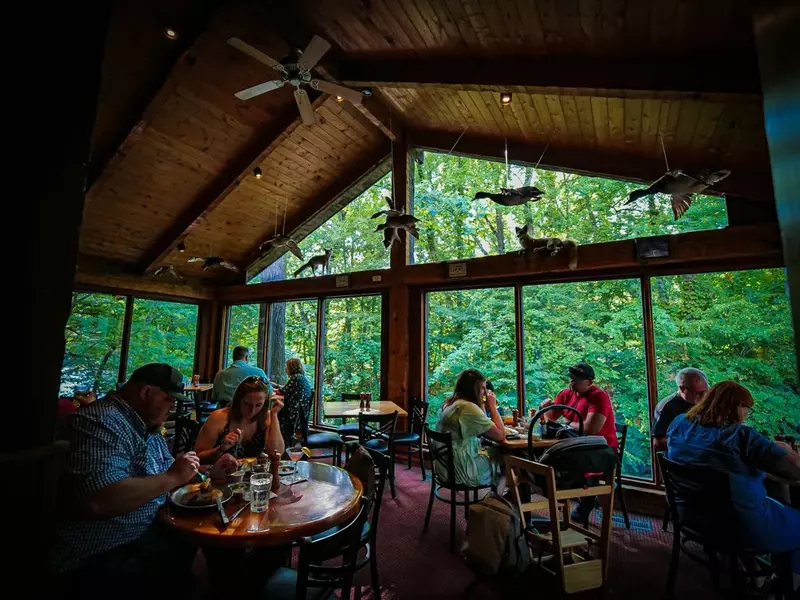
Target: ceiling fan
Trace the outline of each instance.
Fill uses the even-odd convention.
[[[294,96],[304,125],[316,125],[316,116],[304,86],[345,99],[357,105],[362,102],[362,92],[323,80],[312,78],[311,72],[325,53],[330,49],[330,44],[322,38],[315,35],[303,51],[296,50],[293,54],[280,61],[276,60],[238,38],[234,37],[227,40],[228,44],[280,73],[280,78],[262,83],[238,92],[234,95],[239,99],[246,100],[282,87],[288,83],[295,87]]]

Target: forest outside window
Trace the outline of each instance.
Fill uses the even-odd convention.
[[[675,391],[674,375],[682,367],[694,367],[705,371],[711,385],[723,380],[735,380],[748,388],[754,397],[756,410],[748,415],[748,422],[761,432],[771,437],[777,434],[794,434],[800,424],[800,391],[796,366],[792,325],[784,269],[753,270],[658,277],[651,280],[657,369],[658,397],[663,398]]]
[[[187,378],[191,379],[194,369],[198,307],[194,304],[143,299],[135,299],[133,310],[127,369],[128,376],[137,368],[146,364],[156,362],[166,363],[177,369]]]
[[[630,191],[647,186],[622,181],[558,172],[511,164],[507,171],[505,163],[453,155],[416,151],[413,213],[419,220],[420,239],[414,241],[412,262],[422,263],[472,258],[501,254],[519,249],[514,227],[528,224],[532,237],[557,237],[587,244],[719,228],[727,226],[727,213],[724,199],[711,196],[696,196],[689,210],[678,220],[674,221],[668,197],[660,195],[646,197],[628,206],[622,207]],[[502,187],[532,186],[537,187],[545,193],[540,200],[513,207],[505,207],[486,199],[472,200],[479,191],[495,193]]]
[[[322,400],[340,400],[342,393],[370,392],[375,400],[380,399],[381,383],[381,364],[382,300],[381,296],[373,295],[325,299],[324,355],[322,373],[323,381]],[[323,423],[329,425],[341,424],[339,419],[319,419]]]
[[[65,331],[66,344],[61,376],[60,395],[71,396],[76,392],[94,390],[99,398],[115,388],[118,377],[124,317],[126,308],[126,297],[86,292],[74,292],[72,296],[72,307]]]
[[[238,346],[246,346],[250,352],[250,363],[258,366],[264,365],[264,337],[264,330],[266,318],[266,309],[264,304],[244,304],[231,306],[229,310],[228,333],[226,351],[223,361],[224,367],[231,366],[233,349]]]
[[[303,364],[306,375],[314,388],[315,376],[315,360],[317,341],[317,316],[318,300],[299,300],[268,304],[269,316],[269,338],[265,370],[272,381],[282,385],[288,382],[285,367],[286,360],[298,357]]]
[[[518,405],[514,288],[489,288],[434,292],[427,293],[427,399],[430,404],[428,420],[430,427],[435,426],[444,400],[452,394],[457,376],[466,368],[477,368],[492,382],[501,412],[508,414]]]

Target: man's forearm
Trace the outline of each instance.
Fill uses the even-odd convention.
[[[142,506],[149,501],[170,491],[179,485],[168,471],[167,471],[161,474],[142,477],[128,477],[94,492],[87,500],[87,507],[90,518],[104,518],[117,516],[125,514]]]

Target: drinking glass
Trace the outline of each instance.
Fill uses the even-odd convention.
[[[292,461],[294,470],[292,480],[293,483],[297,482],[298,478],[297,467],[297,461],[303,457],[302,447],[299,441],[294,444],[294,446],[287,450],[287,454]]]
[[[262,512],[267,509],[272,483],[272,473],[253,473],[250,480],[251,502],[251,511],[255,513]]]

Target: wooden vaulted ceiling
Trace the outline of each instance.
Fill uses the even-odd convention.
[[[389,139],[401,128],[422,146],[449,149],[460,135],[464,150],[495,156],[506,142],[512,159],[526,160],[547,148],[542,165],[644,180],[663,173],[662,139],[673,168],[730,168],[734,173],[720,190],[759,200],[771,200],[771,183],[748,4],[745,0],[402,0],[294,0],[290,3],[223,3],[171,0],[147,9],[130,0],[119,2],[109,31],[81,242],[84,265],[100,260],[140,276],[159,265],[175,265],[189,280],[236,281],[232,273],[185,263],[189,255],[222,256],[244,269],[259,258],[257,249],[286,218],[286,230],[308,232],[310,220],[333,202],[347,202],[349,183],[382,174],[373,168],[389,155]],[[242,102],[233,93],[272,77],[269,69],[225,44],[236,35],[277,58],[304,44],[316,33],[334,46],[323,61],[324,74],[356,87],[371,87],[374,93],[361,112],[326,95],[311,96],[320,123],[311,127],[301,126],[290,89],[286,88]],[[166,25],[175,26],[180,38],[170,41],[162,34]],[[512,105],[500,106],[499,91],[513,92]],[[251,175],[257,165],[265,175],[259,181]],[[175,250],[181,240],[188,252]],[[516,158],[511,148],[523,148]]]

